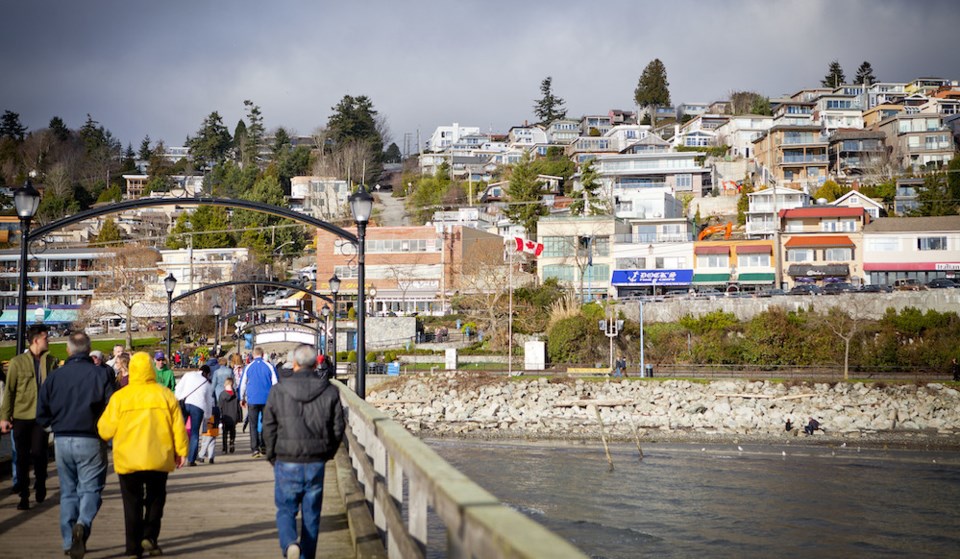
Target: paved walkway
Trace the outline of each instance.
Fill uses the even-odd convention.
[[[275,524],[274,487],[272,470],[266,460],[250,458],[248,435],[238,433],[237,455],[216,456],[216,463],[181,468],[170,475],[160,543],[166,557],[215,558],[262,558],[281,557]],[[59,523],[59,489],[55,464],[50,462],[47,500],[38,506],[33,500],[29,511],[16,511],[18,498],[10,493],[10,478],[6,476],[0,484],[0,558],[46,558],[63,557]],[[329,461],[326,471],[318,557],[339,559],[354,556],[344,503],[338,488],[335,461]],[[124,524],[118,479],[111,469],[103,495],[103,504],[94,524],[86,556],[91,559],[124,557]]]

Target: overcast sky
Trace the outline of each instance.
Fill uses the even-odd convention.
[[[387,117],[393,140],[403,149],[405,132],[425,140],[436,126],[456,122],[499,132],[533,118],[532,109],[542,78],[552,75],[555,94],[565,99],[570,116],[632,108],[633,91],[645,64],[658,57],[666,66],[673,103],[723,100],[733,90],[753,90],[772,97],[818,85],[832,59],[838,59],[850,80],[861,62],[868,59],[880,81],[908,81],[921,75],[960,79],[960,3],[955,0],[855,0],[567,1],[316,1],[210,0],[136,2],[132,1],[4,1],[0,45],[0,110],[16,111],[31,130],[45,127],[53,115],[61,116],[72,129],[82,125],[87,113],[136,149],[144,135],[180,146],[210,112],[219,111],[231,133],[243,113],[244,98],[260,105],[268,130],[280,126],[304,135],[326,123],[332,108],[344,94],[370,96],[376,109]]]

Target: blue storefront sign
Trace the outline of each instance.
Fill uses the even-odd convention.
[[[620,286],[641,285],[686,285],[692,283],[693,273],[693,269],[684,269],[676,270],[658,269],[656,270],[617,270],[613,271],[612,280],[611,284]]]

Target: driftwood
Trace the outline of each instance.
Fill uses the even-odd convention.
[[[757,399],[770,399],[774,401],[780,401],[798,399],[816,396],[813,392],[808,394],[796,394],[778,397],[773,395],[757,394],[716,394],[716,397],[734,398]]]
[[[595,408],[596,415],[600,426],[600,430],[601,438],[609,465],[609,471],[613,472],[614,468],[613,461],[609,449],[606,437],[605,432],[603,421],[600,413],[599,408]]]
[[[382,400],[367,400],[368,403],[375,406],[382,405],[389,405],[412,404],[423,404],[428,403],[428,400],[418,399],[392,400],[388,400],[384,399]]]

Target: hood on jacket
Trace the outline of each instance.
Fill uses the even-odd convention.
[[[145,352],[137,352],[132,356],[128,367],[129,373],[129,383],[133,384],[156,383],[156,373],[150,355]]]
[[[294,400],[300,402],[309,402],[315,400],[331,383],[325,378],[320,379],[317,383],[318,378],[314,370],[310,369],[300,369],[299,371],[293,372],[282,381],[277,387],[281,387]]]

